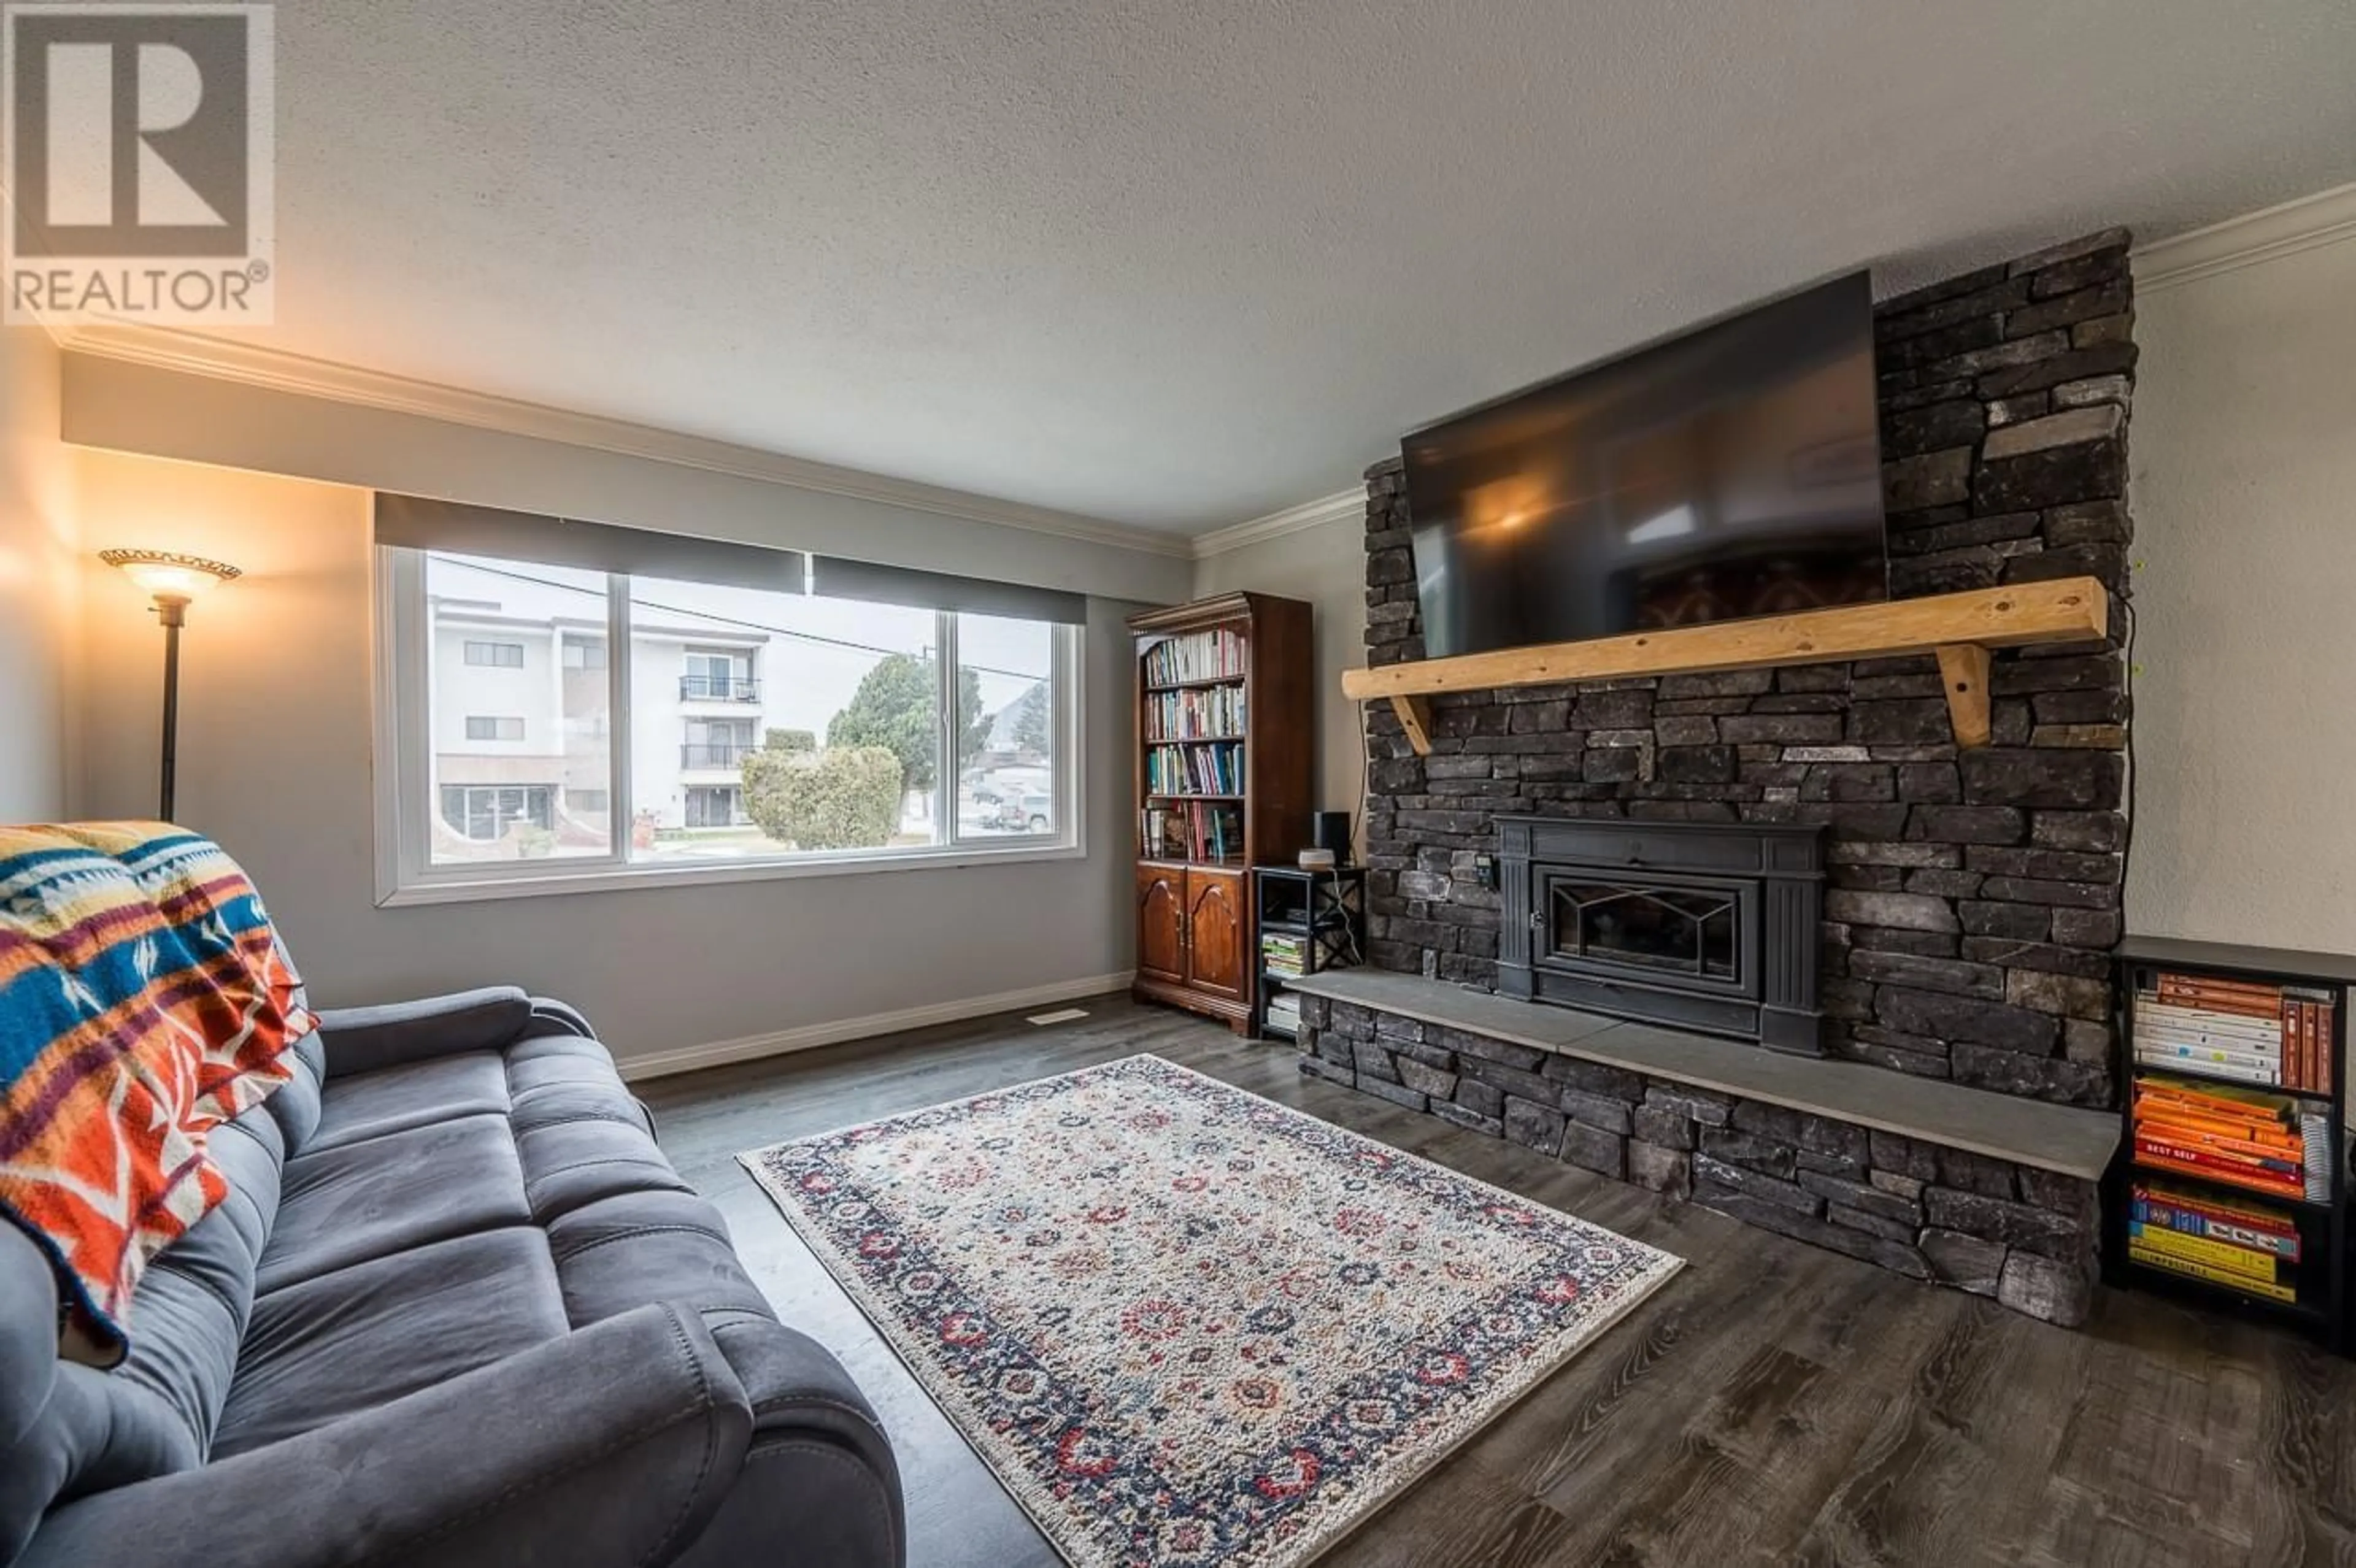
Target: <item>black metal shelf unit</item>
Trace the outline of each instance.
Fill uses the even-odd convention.
[[[2104,1189],[2104,1277],[2114,1286],[2144,1290],[2297,1328],[2342,1355],[2356,1353],[2356,1334],[2351,1334],[2348,1213],[2351,1187],[2346,1118],[2349,987],[2356,983],[2356,957],[2164,938],[2128,937],[2115,952],[2115,1019],[2124,1070],[2121,1148]],[[2138,1060],[2136,1044],[2138,999],[2162,974],[2320,991],[2332,997],[2326,1087],[2295,1089],[2243,1079],[2191,1062],[2168,1065]],[[2144,1162],[2138,1157],[2135,1113],[2136,1085],[2147,1078],[2170,1079],[2282,1096],[2323,1115],[2329,1164],[2328,1194],[2321,1201],[2281,1196],[2234,1181]],[[2288,1271],[2297,1299],[2285,1302],[2129,1256],[2135,1185],[2145,1180],[2276,1216],[2297,1232],[2299,1259]]]
[[[1292,1040],[1299,1033],[1297,1001],[1290,993],[1290,982],[1301,976],[1362,965],[1366,947],[1365,867],[1344,865],[1313,869],[1281,865],[1253,868],[1255,909],[1260,950],[1251,956],[1256,977],[1253,1025],[1256,1033]],[[1298,951],[1299,968],[1290,967],[1288,955]]]

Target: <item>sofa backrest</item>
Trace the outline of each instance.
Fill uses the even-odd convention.
[[[316,1034],[294,1048],[294,1077],[268,1099],[210,1133],[209,1152],[230,1186],[229,1196],[151,1261],[132,1295],[129,1356],[110,1371],[67,1360],[59,1356],[59,1296],[55,1270],[35,1243],[14,1226],[0,1223],[0,1565],[19,1554],[47,1510],[78,1497],[204,1464],[232,1377],[251,1310],[259,1261],[277,1215],[283,1166],[318,1125],[325,1063],[323,1044]]]

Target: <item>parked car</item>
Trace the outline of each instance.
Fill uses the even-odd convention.
[[[1011,794],[1001,805],[995,824],[1003,830],[1035,833],[1044,833],[1050,829],[1053,806],[1053,795],[1042,792],[1024,791]]]

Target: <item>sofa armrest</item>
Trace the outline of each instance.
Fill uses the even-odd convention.
[[[747,1483],[734,1490],[681,1562],[679,1568],[730,1568],[775,1559],[775,1542],[791,1541],[802,1549],[804,1561],[834,1568],[904,1568],[907,1541],[902,1484],[890,1442],[868,1401],[836,1359],[809,1337],[763,1316],[706,1312],[706,1319],[749,1398],[755,1421],[746,1464]]]
[[[438,1568],[498,1568],[521,1563],[619,1568],[669,1563],[697,1538],[741,1477],[754,1418],[743,1387],[698,1316],[650,1304],[434,1388],[231,1458],[93,1495],[51,1513],[15,1568],[142,1564],[158,1568],[311,1568],[323,1563],[432,1562]]]
[[[534,1001],[519,987],[500,986],[378,1007],[324,1010],[317,1015],[327,1072],[330,1078],[379,1070],[446,1055],[502,1048],[520,1039],[534,1021]]]

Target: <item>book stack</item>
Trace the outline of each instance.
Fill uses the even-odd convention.
[[[1146,651],[1144,665],[1148,686],[1158,686],[1242,677],[1246,672],[1247,642],[1239,633],[1226,629],[1215,629],[1166,639]]]
[[[1261,937],[1261,956],[1263,968],[1271,973],[1296,976],[1304,973],[1305,941],[1301,937],[1286,933],[1264,933]]]
[[[1146,765],[1149,792],[1157,795],[1241,794],[1243,784],[1243,746],[1241,742],[1222,742],[1198,745],[1156,745],[1147,750]]]
[[[2127,1253],[2136,1263],[2278,1301],[2296,1301],[2297,1289],[2285,1271],[2301,1261],[2301,1241],[2297,1228],[2286,1215],[2261,1205],[2200,1194],[2158,1182],[2136,1181],[2131,1185]]]
[[[1182,689],[1149,694],[1145,708],[1146,739],[1152,741],[1231,738],[1242,735],[1246,728],[1246,693],[1241,685]]]
[[[2137,994],[2134,1018],[2134,1051],[2138,1063],[2190,1072],[2244,1083],[2329,1094],[2336,1083],[2336,997],[2329,991],[2161,970]]]
[[[1301,1026],[1300,998],[1288,993],[1269,997],[1265,1009],[1265,1026],[1281,1032],[1298,1035]]]
[[[2144,1073],[2136,1080],[2132,1108],[2135,1163],[2143,1168],[2194,1177],[2288,1200],[2325,1201],[2329,1200],[2331,1159],[2326,1117],[2302,1109],[2298,1102],[2256,1091]]]

